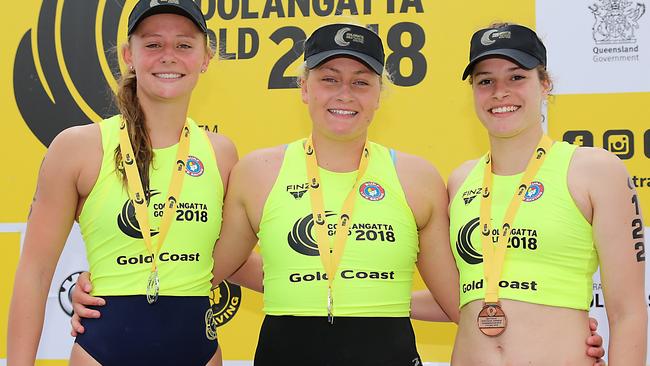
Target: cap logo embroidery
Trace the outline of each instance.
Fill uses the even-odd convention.
[[[350,34],[351,28],[345,27],[338,30],[334,38],[335,43],[340,46],[344,47],[350,45],[349,40],[353,42],[364,44],[364,36],[359,34],[351,33]]]
[[[180,5],[179,2],[179,0],[151,0],[150,3],[150,7],[154,7],[155,6],[160,5],[161,2],[164,3]]]
[[[348,27],[344,27],[339,30],[336,34],[334,38],[335,43],[339,45],[340,46],[348,46],[350,43],[345,40],[344,37],[345,33],[346,33],[352,30]]]
[[[511,38],[511,32],[509,31],[503,31],[499,32],[498,30],[492,29],[487,31],[482,35],[481,40],[481,44],[487,46],[491,45],[495,43],[497,39]]]

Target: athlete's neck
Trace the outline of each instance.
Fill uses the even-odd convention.
[[[361,136],[348,140],[336,140],[320,135],[314,131],[312,134],[312,139],[319,167],[335,172],[350,172],[358,169],[362,153],[367,137],[366,132]]]
[[[151,141],[153,148],[164,148],[178,143],[183,126],[186,120],[189,104],[189,98],[186,100],[182,100],[170,102],[166,101],[162,102],[141,100],[141,104],[145,117],[145,122]]]
[[[490,135],[490,148],[492,160],[492,173],[499,175],[513,175],[521,173],[525,171],[529,161],[536,147],[544,133],[541,124],[540,124],[525,130],[513,137],[498,137]]]

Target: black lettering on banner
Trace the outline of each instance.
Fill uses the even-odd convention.
[[[601,301],[602,299],[599,293],[596,293],[592,299],[590,306],[592,308],[604,308],[604,301]]]
[[[386,62],[388,70],[393,73],[393,82],[399,86],[413,86],[418,84],[423,80],[426,75],[427,69],[427,62],[425,56],[420,52],[425,44],[425,33],[421,26],[415,23],[410,22],[396,23],[389,31],[387,41],[388,47],[395,52],[387,57]],[[410,75],[403,75],[400,66],[403,59],[410,59],[412,66],[412,70]],[[411,41],[407,46],[401,44],[401,38],[404,33],[409,33]]]
[[[281,18],[286,17],[282,6],[282,2],[278,1],[274,5],[272,1],[266,1],[266,4],[263,11],[262,18],[269,18],[271,12],[275,12],[276,13],[278,18]]]
[[[203,129],[208,132],[218,133],[218,125],[216,124],[212,125],[198,125],[198,127]]]
[[[351,16],[352,15],[358,15],[358,11],[356,3],[356,1],[347,0],[341,0],[343,1],[339,1],[336,10],[335,15],[342,15],[344,10],[349,10]]]
[[[305,32],[300,28],[293,26],[286,26],[278,29],[270,35],[270,39],[278,45],[285,39],[290,39],[293,43],[291,49],[286,52],[274,65],[269,76],[268,89],[286,89],[298,87],[298,77],[292,76],[290,77],[284,76],[287,68],[296,60],[300,57],[304,49],[304,41],[306,38]]]
[[[259,48],[259,36],[256,30],[252,28],[240,28],[238,31],[238,53],[237,58],[241,60],[242,59],[250,59],[257,55]],[[251,41],[249,51],[246,50],[246,42],[248,36]]]
[[[400,13],[407,13],[410,7],[414,7],[417,13],[423,13],[423,6],[421,0],[401,0]],[[392,14],[390,13],[395,13],[395,0],[387,0],[387,13]]]
[[[229,13],[226,9],[225,5],[226,1],[222,0],[218,0],[217,3],[217,11],[219,15],[219,17],[223,20],[231,20],[236,17],[239,11],[239,1],[230,1],[231,7]]]
[[[313,1],[314,13],[319,16],[327,16],[331,14],[333,12],[334,8],[334,4],[333,0],[328,0],[330,1]]]
[[[219,31],[218,50],[219,48],[219,59],[224,60],[232,60],[236,59],[236,54],[227,52],[227,29],[223,28],[222,27]]]

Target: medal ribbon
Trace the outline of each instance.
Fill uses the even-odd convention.
[[[144,193],[138,167],[135,161],[133,150],[129,135],[126,120],[122,118],[120,129],[120,148],[122,155],[122,163],[127,179],[128,192],[135,209],[135,214],[148,252],[153,256],[151,272],[155,274],[156,298],[158,285],[157,270],[157,256],[163,244],[172,222],[173,212],[177,202],[185,174],[185,166],[189,152],[190,136],[190,131],[187,120],[183,127],[176,157],[176,162],[173,167],[172,177],[168,189],[168,197],[164,208],[155,250],[150,233],[149,215],[146,197]]]
[[[484,261],[484,276],[486,280],[486,288],[485,303],[497,303],[499,288],[498,284],[501,278],[508,240],[516,214],[533,179],[543,163],[552,145],[552,141],[547,135],[543,135],[532,156],[522,177],[519,185],[506,211],[501,232],[498,236],[496,245],[492,244],[491,233],[492,183],[493,177],[490,151],[486,154],[483,181],[484,188],[480,208],[480,219],[482,250]]]
[[[332,293],[333,281],[341,260],[348,236],[348,227],[351,223],[356,197],[356,192],[359,188],[360,182],[367,169],[370,157],[367,139],[366,140],[358,168],[357,177],[343,204],[336,229],[334,239],[333,249],[330,248],[330,240],[327,233],[326,216],[324,208],[323,190],[316,156],[311,135],[305,143],[305,153],[313,220],[316,233],[316,239],[322,263],[327,275],[328,283],[328,302],[327,306],[329,322],[333,322],[333,304]]]

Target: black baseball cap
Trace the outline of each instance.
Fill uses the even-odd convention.
[[[197,4],[192,0],[139,0],[131,12],[128,19],[128,30],[127,34],[130,35],[134,32],[139,23],[147,17],[155,14],[170,13],[181,15],[186,17],[194,22],[203,33],[207,33],[207,27],[205,19],[201,10]]]
[[[381,75],[384,69],[385,59],[384,51],[382,42],[379,36],[369,29],[357,25],[347,24],[330,24],[319,28],[312,33],[305,43],[304,59],[308,69],[312,69],[319,65],[326,60],[335,56],[345,55],[354,57],[367,65],[377,74]]]
[[[484,59],[492,57],[504,57],[509,59],[523,68],[529,70],[534,68],[539,65],[547,66],[546,48],[534,31],[524,26],[512,24],[500,27],[482,29],[473,34],[470,44],[470,50],[469,63],[465,69],[462,78],[463,81],[471,74],[476,63]]]

